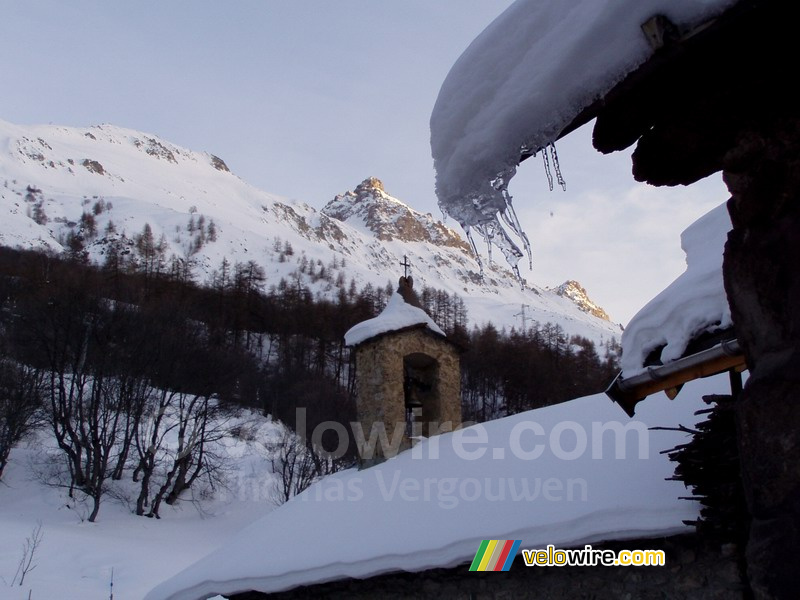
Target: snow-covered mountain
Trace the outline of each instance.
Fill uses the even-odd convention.
[[[619,326],[588,312],[574,296],[549,291],[529,283],[523,291],[509,272],[496,265],[486,268],[483,281],[467,244],[457,233],[428,214],[422,214],[387,193],[378,179],[370,177],[352,190],[336,196],[322,210],[259,190],[232,174],[223,160],[212,154],[187,150],[150,134],[109,125],[80,128],[52,126],[18,126],[0,120],[0,245],[65,252],[77,245],[95,262],[102,262],[114,244],[134,256],[135,241],[148,228],[166,258],[188,265],[194,278],[206,282],[226,258],[230,263],[254,261],[265,269],[267,287],[283,279],[301,281],[319,295],[335,294],[337,282],[354,280],[359,287],[368,283],[382,287],[404,273],[400,263],[407,257],[417,286],[428,285],[460,295],[466,303],[471,323],[492,322],[499,326],[519,325],[520,306],[527,305],[526,319],[559,324],[569,334],[578,334],[597,340],[619,335]]]

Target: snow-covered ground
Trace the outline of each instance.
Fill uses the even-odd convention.
[[[216,551],[158,586],[146,596],[148,600],[195,600],[243,590],[277,591],[301,585],[350,577],[360,578],[397,570],[414,571],[469,563],[482,539],[522,539],[522,547],[577,546],[602,540],[668,535],[688,530],[682,520],[696,518],[698,505],[678,498],[688,494],[682,483],[664,480],[672,475],[675,466],[660,452],[686,441],[687,435],[672,431],[648,431],[647,427],[696,424],[695,410],[706,406],[699,400],[702,394],[725,392],[728,378],[717,377],[689,383],[674,403],[661,394],[642,404],[635,421],[629,421],[619,408],[603,395],[592,396],[494,421],[430,439],[384,463],[365,471],[346,471],[327,478],[273,512],[225,540]]]
[[[241,418],[231,420],[230,426],[249,433],[225,439],[225,454],[231,459],[226,488],[218,490],[207,497],[183,500],[173,506],[162,506],[162,519],[150,519],[133,514],[133,488],[122,484],[114,486],[120,498],[105,496],[97,523],[86,522],[92,505],[69,499],[65,489],[45,485],[37,473],[46,473],[43,448],[50,444],[45,433],[28,444],[14,449],[0,486],[0,598],[11,600],[44,599],[80,600],[110,597],[113,570],[113,597],[117,600],[140,600],[153,585],[196,561],[226,541],[236,532],[274,509],[271,472],[266,445],[281,438],[279,426],[261,417],[243,411]],[[33,556],[34,568],[27,573],[21,586],[17,568],[23,555],[23,546],[41,524],[41,541]]]
[[[732,227],[726,204],[724,203],[698,219],[681,234],[681,246],[686,255],[687,270],[641,309],[631,320],[622,336],[623,352],[621,362],[622,371],[625,378],[635,376],[644,370],[644,361],[652,350],[662,346],[661,359],[664,364],[681,357],[692,339],[703,332],[730,327],[732,323],[731,314],[724,286],[722,268],[724,248],[728,233]]]
[[[231,434],[221,442],[229,465],[227,485],[162,508],[160,520],[133,515],[134,484],[116,483],[104,499],[98,522],[88,523],[89,503],[68,499],[66,490],[43,483],[49,472],[47,432],[13,450],[0,489],[0,598],[12,600],[109,598],[112,575],[115,600],[140,600],[155,587],[148,599],[196,599],[241,589],[273,590],[346,577],[363,577],[389,571],[453,566],[470,561],[481,539],[523,539],[523,547],[540,547],[548,543],[577,546],[602,540],[671,534],[685,530],[682,520],[696,517],[697,505],[677,498],[687,494],[681,483],[665,481],[674,468],[660,451],[686,441],[684,433],[645,430],[650,426],[693,425],[702,394],[727,392],[727,378],[719,377],[688,383],[677,400],[670,402],[661,394],[642,403],[633,422],[604,395],[596,395],[510,417],[425,441],[412,450],[370,470],[337,473],[276,510],[268,446],[281,439],[281,426],[245,410],[226,423]],[[21,587],[18,569],[25,543],[41,525],[41,539]],[[626,428],[619,448],[614,427]]]

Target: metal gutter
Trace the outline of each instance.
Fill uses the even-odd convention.
[[[747,368],[743,352],[737,338],[720,343],[708,349],[686,356],[664,365],[647,367],[645,372],[627,379],[620,372],[605,392],[607,396],[620,405],[630,417],[634,416],[635,405],[648,396],[659,391],[665,391],[671,400],[675,397],[684,383],[698,378],[705,377],[732,370],[741,371]]]

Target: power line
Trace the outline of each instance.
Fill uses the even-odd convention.
[[[527,331],[527,322],[530,317],[527,316],[525,309],[531,307],[526,304],[521,304],[521,312],[514,315],[514,317],[521,317],[522,329],[523,333]]]

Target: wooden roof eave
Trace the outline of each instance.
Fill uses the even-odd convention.
[[[636,142],[651,111],[649,103],[670,102],[669,94],[663,94],[664,90],[674,86],[681,72],[675,65],[683,61],[691,61],[693,56],[716,46],[729,37],[727,29],[731,23],[742,23],[764,0],[742,0],[721,15],[676,36],[665,36],[651,57],[623,79],[609,91],[579,112],[560,132],[553,141],[557,141],[598,117],[609,114],[621,113],[631,124],[629,130],[612,140],[598,139],[595,131],[595,148],[604,153],[622,150]],[[519,163],[536,154],[540,149],[526,148],[520,154]],[[645,29],[650,23],[661,19],[661,15],[656,15],[642,25],[643,35],[651,39]],[[615,128],[619,127],[619,119],[613,118]]]

